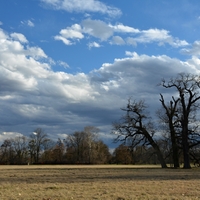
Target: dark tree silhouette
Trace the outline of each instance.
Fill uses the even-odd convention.
[[[199,108],[199,104],[198,102],[200,98],[199,90],[200,88],[200,76],[196,75],[181,73],[176,78],[172,78],[171,80],[167,82],[163,79],[161,83],[161,85],[165,88],[176,88],[174,89],[178,92],[179,104],[179,111],[178,116],[181,128],[181,140],[183,153],[184,163],[184,168],[191,168],[190,161],[190,148],[191,148],[200,143],[200,139],[199,135],[196,130],[197,127],[193,127],[195,126],[191,125],[195,123],[195,116],[197,108]]]
[[[160,101],[165,111],[165,116],[167,117],[158,116],[161,118],[162,122],[166,123],[168,126],[170,134],[170,138],[172,150],[172,154],[173,160],[174,168],[178,168],[180,167],[179,160],[179,154],[178,139],[177,125],[178,121],[177,117],[178,111],[178,105],[180,98],[176,99],[173,97],[172,96],[172,101],[170,101],[169,105],[166,105],[164,98],[162,94],[160,94]]]
[[[116,134],[116,138],[115,141],[123,141],[125,144],[127,140],[131,141],[131,146],[133,147],[139,145],[151,145],[153,148],[159,160],[162,167],[162,168],[166,168],[167,166],[164,159],[159,147],[153,137],[155,132],[153,125],[147,113],[145,113],[146,106],[143,100],[138,102],[134,101],[132,102],[130,98],[128,101],[127,107],[122,109],[126,114],[122,117],[120,121],[116,123],[113,123],[113,129],[112,133]]]

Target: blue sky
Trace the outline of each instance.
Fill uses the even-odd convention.
[[[81,130],[88,125],[100,128],[99,137],[109,145],[112,139],[110,132],[112,123],[121,117],[120,108],[126,105],[127,99],[131,96],[135,99],[145,99],[149,106],[150,110],[153,114],[159,107],[159,92],[165,93],[168,98],[171,92],[157,86],[162,78],[168,79],[182,72],[186,72],[198,74],[200,69],[200,40],[199,36],[200,28],[200,2],[196,0],[191,1],[187,0],[178,1],[160,0],[151,0],[137,1],[129,0],[123,1],[103,0],[99,1],[91,0],[84,1],[80,0],[21,0],[17,1],[7,0],[1,2],[0,11],[0,130],[0,142],[8,137],[12,137],[23,134],[28,135],[35,129],[39,127],[44,129],[52,139],[63,138],[74,131]]]

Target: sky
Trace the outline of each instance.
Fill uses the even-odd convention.
[[[179,1],[167,0],[125,0],[84,0],[8,0],[0,2],[0,142],[7,138],[23,135],[29,136],[36,128],[41,128],[53,139],[64,138],[75,131],[81,131],[87,126],[94,126],[100,129],[99,138],[112,147],[113,136],[111,133],[112,123],[119,119],[123,113],[120,109],[126,105],[128,99],[145,100],[149,108],[150,113],[154,114],[160,106],[158,94],[163,93],[165,97],[170,97],[174,91],[167,90],[157,85],[163,78],[167,80],[182,72],[196,74],[200,73],[200,0],[183,0]]]

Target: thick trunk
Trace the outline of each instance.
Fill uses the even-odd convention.
[[[189,169],[191,168],[190,163],[189,149],[188,136],[188,128],[186,123],[183,123],[182,136],[182,144],[183,152],[184,164],[183,168],[185,169]]]
[[[179,162],[179,154],[178,156],[179,149],[177,144],[176,133],[174,125],[174,118],[176,117],[175,115],[177,111],[177,105],[179,101],[179,99],[175,99],[173,96],[172,99],[174,101],[170,101],[170,106],[166,106],[162,94],[160,94],[161,98],[160,100],[162,104],[164,109],[165,109],[167,117],[168,117],[168,124],[170,132],[170,136],[172,147],[172,153],[174,168],[178,168],[180,167]]]
[[[162,168],[167,168],[167,166],[162,154],[158,146],[157,145],[156,143],[156,147],[154,144],[154,150],[155,150],[159,160]]]
[[[177,145],[173,145],[172,143],[173,158],[174,169],[175,168],[179,168],[180,166],[179,161],[178,150]]]
[[[167,168],[167,166],[163,156],[158,145],[157,145],[153,139],[146,130],[143,130],[143,132],[146,136],[149,142],[154,149],[160,163],[162,168]]]
[[[174,128],[175,127],[171,124],[170,128],[171,140],[172,144],[172,148],[173,160],[174,168],[179,168],[180,166],[179,162],[178,149],[179,151],[177,144],[176,138],[176,134]]]
[[[188,130],[188,119],[189,113],[188,111],[184,111],[184,113],[182,121],[182,144],[183,154],[184,164],[183,168],[185,169],[189,169],[191,168],[190,161],[189,148],[188,133],[189,135]]]

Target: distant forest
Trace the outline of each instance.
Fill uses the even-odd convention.
[[[142,146],[134,149],[134,151],[128,146],[121,144],[115,149],[113,153],[110,153],[107,145],[102,141],[98,139],[97,135],[98,129],[91,126],[86,128],[82,131],[78,131],[71,134],[64,140],[58,139],[56,142],[50,139],[46,133],[40,128],[38,128],[29,136],[31,137],[20,136],[10,139],[6,139],[3,143],[0,148],[0,164],[8,165],[39,164],[157,164],[160,162],[156,157],[152,148],[147,149]]]

